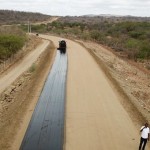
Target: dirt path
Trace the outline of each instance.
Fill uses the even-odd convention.
[[[68,49],[67,47],[68,55],[68,61],[69,65],[68,70],[67,93],[66,112],[66,133],[65,150],[92,150],[90,149],[98,150],[126,150],[128,149],[133,150],[138,149],[139,139],[139,134],[137,129],[128,114],[123,107],[120,102],[121,97],[119,95],[112,87],[109,82],[92,57],[83,47],[69,40],[67,40]],[[44,36],[42,37],[51,39],[54,43],[58,45],[59,38],[50,36]]]
[[[59,17],[53,17],[49,19],[49,20],[41,22],[31,23],[35,25],[46,24],[51,23],[59,19]]]
[[[0,93],[1,93],[10,85],[25,71],[36,61],[39,56],[45,49],[48,46],[49,42],[50,41],[43,40],[42,44],[39,46],[25,57],[21,62],[20,64],[16,65],[16,67],[7,74],[4,74],[4,75],[0,77]],[[0,110],[2,110],[2,106],[0,103]]]
[[[0,93],[13,82],[15,81],[16,78],[17,80],[17,76],[18,77],[25,71],[36,61],[39,56],[45,49],[48,46],[49,42],[50,41],[43,41],[43,43],[33,51],[26,57],[23,59],[21,63],[16,66],[13,70],[4,76],[0,78]]]

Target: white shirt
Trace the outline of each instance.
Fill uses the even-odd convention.
[[[145,139],[147,139],[148,138],[148,134],[150,134],[150,130],[149,127],[145,128],[144,127],[146,126],[143,126],[140,128],[144,130],[142,130],[141,134],[141,137]],[[145,129],[143,129],[143,128],[144,128]]]

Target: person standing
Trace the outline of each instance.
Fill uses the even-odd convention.
[[[148,126],[148,123],[145,123],[145,125],[141,127],[140,131],[141,133],[141,137],[140,141],[139,150],[146,150],[145,149],[146,144],[149,139],[150,134],[150,130]],[[142,148],[143,149],[141,149],[141,148]]]

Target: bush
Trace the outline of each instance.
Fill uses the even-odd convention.
[[[99,32],[95,30],[94,30],[90,32],[90,35],[91,39],[98,40],[96,41],[100,41],[104,38],[103,37],[102,33]]]
[[[138,54],[138,58],[140,58],[145,59],[143,58],[149,59],[150,57],[150,42],[146,41],[144,41],[140,43],[139,53]]]
[[[7,51],[7,50],[4,46],[0,45],[0,59],[5,59],[10,55]]]
[[[146,34],[143,32],[131,31],[133,32],[129,32],[129,34],[132,38],[141,39],[139,38],[143,36],[142,35]]]
[[[8,58],[13,54],[15,53],[22,48],[25,42],[25,38],[20,36],[14,35],[0,35],[0,57],[1,59]]]
[[[150,23],[148,22],[130,22],[132,21],[124,22],[113,22],[101,21],[101,23],[95,22],[87,22],[81,23],[83,22],[77,22],[77,20],[66,20],[61,18],[61,19],[56,21],[49,24],[48,23],[48,28],[51,29],[50,32],[55,33],[61,35],[61,34],[74,36],[80,38],[87,40],[93,40],[97,42],[111,47],[116,50],[122,51],[128,55],[131,58],[135,60],[138,58],[147,59],[150,57],[149,50],[150,44],[149,46],[150,40]]]
[[[36,64],[34,62],[30,68],[29,69],[30,74],[31,73],[35,71],[36,69]]]
[[[135,49],[139,47],[139,43],[140,41],[133,39],[129,39],[127,40],[125,46],[126,44],[126,48],[131,49]]]

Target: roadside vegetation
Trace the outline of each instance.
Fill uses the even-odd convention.
[[[121,54],[124,57],[135,60],[135,61],[140,60],[150,60],[150,17],[143,17],[123,16],[125,17],[117,16],[91,16],[93,17],[88,16],[72,17],[67,16],[59,18],[57,21],[47,24],[42,24],[32,25],[32,32],[39,33],[50,33],[66,37],[70,37],[93,41],[104,45],[110,47]],[[0,24],[21,24],[21,29],[25,32],[29,31],[27,25],[29,20],[32,20],[32,23],[40,21],[44,21],[52,17],[51,16],[38,13],[31,13],[8,10],[0,10]],[[21,35],[19,30],[19,36],[17,32],[12,34],[13,30],[12,26],[12,32],[9,28],[6,34],[0,31],[0,59],[4,59],[9,57],[19,49],[24,44],[25,40],[25,35]],[[16,42],[16,40],[18,44],[12,44]]]
[[[64,37],[76,38],[84,40],[93,41],[102,44],[111,48],[120,55],[125,58],[131,59],[135,61],[145,61],[150,60],[150,19],[149,17],[145,18],[133,17],[112,17],[108,18],[102,17],[85,17],[81,16],[83,17],[62,17],[58,19],[58,20],[51,23],[47,24],[32,25],[32,32],[39,33],[49,33],[57,35]],[[22,25],[21,28],[25,31],[27,32],[27,25]]]
[[[99,24],[91,24],[75,22],[70,22],[72,23],[66,22],[59,21],[49,24],[47,28],[49,32],[54,33],[61,35],[72,36],[86,40],[91,40],[96,42],[110,47],[116,51],[118,51],[124,53],[128,58],[136,60],[139,59],[150,59],[150,22],[121,22],[117,23],[104,21]]]
[[[15,26],[2,26],[4,27],[0,27],[0,60],[2,61],[7,59],[12,56],[21,49],[24,45],[26,41],[27,40],[26,35],[21,29]]]
[[[83,22],[66,22],[62,19],[51,23],[47,25],[42,24],[40,25],[33,25],[32,27],[32,31],[38,33],[44,33],[48,32],[54,34],[61,35],[59,36],[78,38],[80,39],[93,41],[104,45],[110,47],[121,54],[125,57],[137,61],[137,59],[140,60],[149,60],[150,58],[150,22],[133,22],[129,21],[125,22],[111,22],[105,21],[98,23],[89,23],[85,21]],[[27,30],[27,26],[22,26],[23,30]]]
[[[36,33],[36,32],[40,33],[44,33],[47,32],[47,25],[43,24],[38,24],[40,25],[31,25],[31,28],[32,32]],[[21,28],[24,32],[28,32],[28,26],[23,24],[20,26]]]

